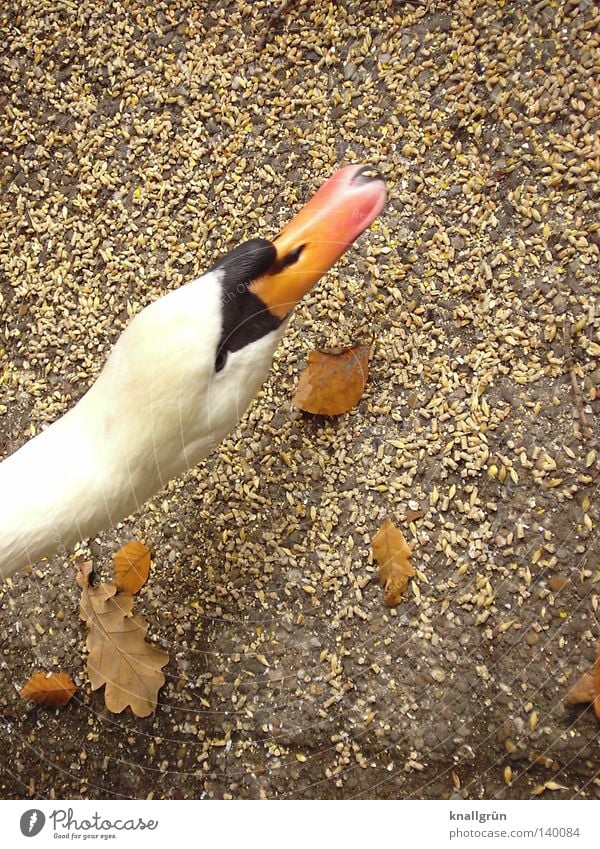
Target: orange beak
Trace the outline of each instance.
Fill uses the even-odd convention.
[[[273,241],[277,254],[277,259],[267,273],[250,284],[250,290],[262,300],[272,314],[283,319],[309,290],[381,212],[386,200],[386,189],[383,179],[375,169],[369,166],[347,166],[335,172]]]

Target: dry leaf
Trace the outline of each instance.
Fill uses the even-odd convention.
[[[380,584],[384,587],[384,603],[390,607],[397,605],[408,584],[408,579],[414,575],[414,570],[410,562],[411,550],[401,531],[395,527],[388,516],[383,522],[372,544],[373,554],[379,565]]]
[[[32,700],[39,704],[50,706],[64,706],[71,700],[77,689],[76,685],[68,674],[64,672],[57,673],[53,672],[48,673],[40,672],[32,676],[18,693],[22,698]]]
[[[165,681],[165,675],[160,671],[170,658],[167,654],[146,641],[147,624],[141,615],[132,614],[133,597],[126,593],[117,593],[114,584],[104,583],[90,588],[88,581],[91,566],[84,564],[77,576],[77,581],[82,590],[80,613],[89,630],[87,642],[88,656],[87,669],[93,691],[106,684],[105,703],[108,709],[119,714],[125,707],[130,706],[134,714],[141,717],[147,716],[155,710],[159,691]]]
[[[338,352],[328,352],[314,351],[309,354],[307,366],[301,374],[293,400],[294,405],[308,413],[332,416],[344,413],[355,407],[362,397],[368,376],[368,366],[370,349],[369,345],[358,345]]]
[[[595,691],[594,708],[597,718],[600,719],[600,643],[597,650],[597,654],[595,662]]]
[[[587,703],[592,703],[595,699],[595,686],[594,675],[591,673],[585,673],[569,691],[566,697],[566,702],[570,704]]]
[[[583,674],[573,687],[569,691],[566,698],[567,703],[571,704],[586,703],[593,703],[595,715],[600,720],[600,642],[597,648],[597,654],[594,667],[594,672],[590,672]]]
[[[134,594],[138,592],[147,580],[149,574],[151,559],[150,549],[143,543],[138,541],[131,541],[126,544],[114,555],[113,562],[115,576],[113,582],[117,589],[122,592]]]

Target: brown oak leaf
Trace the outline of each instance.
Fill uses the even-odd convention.
[[[148,626],[143,617],[132,613],[133,597],[127,593],[118,593],[113,583],[102,583],[95,587],[89,586],[90,564],[83,564],[77,576],[77,581],[82,591],[80,607],[80,615],[89,629],[87,641],[88,656],[87,669],[93,691],[105,684],[105,703],[108,709],[115,713],[121,713],[128,705],[136,716],[147,716],[155,710],[159,691],[166,679],[161,670],[168,662],[170,656],[145,640]]]
[[[31,677],[19,692],[21,697],[46,706],[64,706],[71,700],[77,689],[76,685],[68,674],[64,672],[38,672]]]
[[[388,607],[396,606],[401,601],[401,597],[407,587],[409,578],[415,574],[413,567],[410,562],[411,550],[401,531],[394,526],[389,516],[382,524],[372,543],[373,554],[379,565],[379,575],[381,584],[384,589],[384,602]]]
[[[370,348],[368,345],[357,345],[350,348],[335,352],[313,351],[309,353],[308,364],[300,376],[297,388],[292,400],[295,406],[304,411],[314,414],[332,416],[339,415],[352,409],[361,400],[368,377],[368,368]]]
[[[149,573],[151,561],[151,551],[144,543],[137,541],[132,541],[125,544],[113,557],[113,563],[115,575],[113,582],[117,589],[122,592],[134,594],[138,592],[147,580]]]

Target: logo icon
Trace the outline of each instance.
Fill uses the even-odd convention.
[[[23,813],[20,820],[20,828],[23,835],[29,837],[33,837],[40,833],[44,826],[46,817],[42,811],[38,809],[30,809]]]

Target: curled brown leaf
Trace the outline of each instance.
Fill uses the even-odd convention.
[[[115,575],[113,583],[119,591],[134,594],[138,592],[145,583],[148,577],[151,563],[151,551],[142,541],[129,541],[114,555],[113,562]]]
[[[600,642],[597,648],[597,653],[594,666],[594,670],[583,674],[569,691],[566,697],[566,702],[570,704],[589,703],[593,704],[596,717],[600,720]]]
[[[335,352],[313,351],[309,354],[307,366],[301,374],[293,400],[294,405],[306,412],[314,414],[332,416],[339,415],[348,411],[358,404],[363,394],[367,379],[370,348],[368,345],[357,345],[350,348]]]
[[[379,575],[381,584],[384,589],[384,602],[388,607],[396,606],[401,601],[401,597],[407,587],[409,578],[414,575],[414,569],[410,562],[411,550],[401,531],[394,526],[389,516],[382,524],[372,543],[373,555],[379,565]]]
[[[595,697],[595,688],[594,675],[591,673],[584,673],[578,680],[572,688],[567,692],[566,701],[569,704],[590,703],[594,701]]]
[[[20,697],[47,706],[64,706],[70,701],[78,688],[66,672],[38,672],[30,678],[19,692]]]

